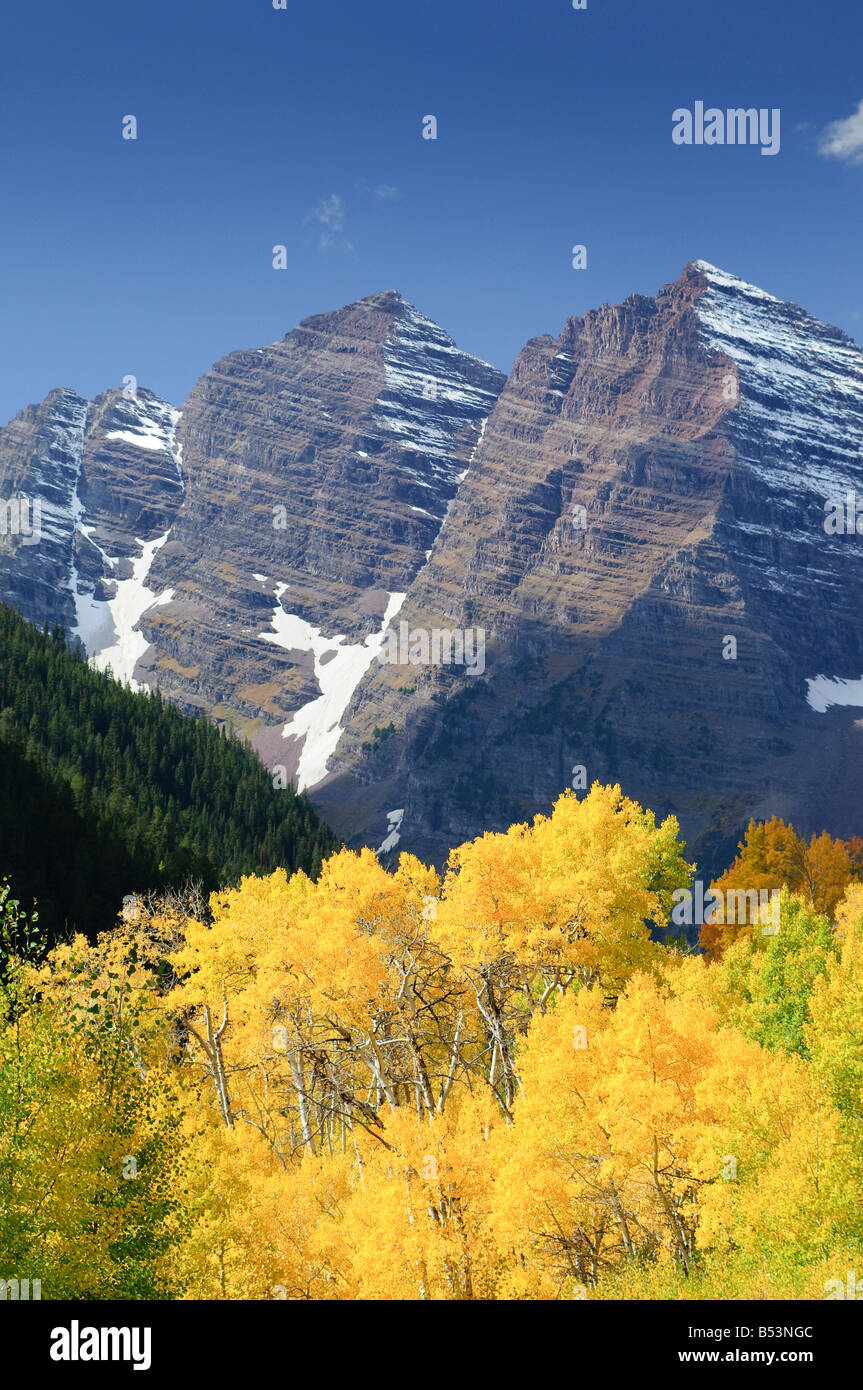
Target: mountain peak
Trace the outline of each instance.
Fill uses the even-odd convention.
[[[702,259],[697,259],[690,262],[684,270],[684,274],[692,270],[704,276],[713,287],[738,292],[752,298],[781,303],[778,298],[755,285]]]
[[[366,305],[388,309],[396,309],[403,306],[406,302],[398,290],[391,288],[367,296],[355,302],[355,306]]]

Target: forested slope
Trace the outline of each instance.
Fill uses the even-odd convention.
[[[248,746],[202,718],[191,719],[165,703],[158,693],[136,693],[91,668],[68,647],[62,629],[44,634],[9,607],[0,606],[0,874],[8,874],[22,903],[38,898],[42,923],[51,936],[70,927],[91,934],[110,925],[124,894],[164,888],[195,877],[208,889],[236,882],[244,872],[302,868],[315,877],[323,858],[338,844],[304,796],[274,788],[268,773]]]

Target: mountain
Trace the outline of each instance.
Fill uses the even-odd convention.
[[[94,664],[162,692],[188,713],[201,711],[244,732],[270,762],[308,786],[318,780],[337,741],[339,716],[380,645],[382,630],[424,564],[505,378],[493,368],[459,351],[443,331],[391,291],[305,321],[275,345],[228,355],[199,381],[181,412],[142,388],[133,399],[112,391],[89,403],[70,391],[55,391],[0,432],[0,498],[25,497],[42,508],[42,538],[0,535],[0,596],[38,623],[62,623],[83,642]]]
[[[863,352],[846,334],[700,260],[652,297],[637,295],[569,320],[559,336],[531,339],[508,377],[460,351],[444,332],[391,290],[306,321],[270,347],[229,354],[199,381],[181,413],[149,393],[106,393],[90,404],[68,391],[55,392],[0,431],[0,494],[43,498],[44,539],[0,536],[0,595],[37,621],[66,622],[93,659],[247,734],[270,769],[305,786],[338,835],[391,853],[404,848],[440,863],[454,843],[545,810],[570,782],[615,781],[659,813],[675,812],[702,863],[724,863],[748,817],[780,814],[801,829],[857,833],[863,667],[863,620],[857,614],[863,550],[855,535],[825,530],[825,502],[862,488]],[[466,641],[473,661],[435,665],[438,657]]]
[[[561,336],[528,342],[487,424],[483,440],[430,558],[399,614],[413,627],[486,628],[486,670],[481,679],[430,667],[412,668],[410,695],[394,666],[378,666],[357,691],[339,749],[338,771],[316,798],[344,834],[355,835],[393,806],[402,810],[396,844],[434,858],[481,827],[497,830],[545,809],[573,776],[616,782],[659,813],[677,812],[691,846],[704,863],[722,863],[747,817],[778,813],[809,829],[858,830],[862,731],[839,686],[812,687],[818,677],[859,679],[863,666],[863,622],[856,599],[863,577],[863,550],[854,536],[825,534],[825,500],[863,484],[863,352],[846,334],[699,260],[653,298],[636,295],[568,322]],[[372,754],[362,748],[365,731],[392,722],[396,732]],[[812,690],[824,688],[838,706],[821,713]]]
[[[15,605],[28,619],[44,626],[60,624],[79,636],[94,655],[111,647],[121,633],[127,645],[130,641],[132,613],[118,606],[118,584],[129,583],[148,561],[176,514],[184,489],[174,430],[179,412],[146,389],[128,397],[123,390],[108,390],[89,402],[70,389],[54,389],[40,405],[28,407],[0,432],[0,498],[27,498],[26,517],[0,516],[0,601]]]
[[[267,759],[309,787],[319,780],[337,743],[339,718],[363,672],[372,664],[384,628],[422,567],[473,453],[482,424],[505,381],[500,372],[460,352],[445,333],[391,291],[304,321],[278,344],[225,357],[194,387],[177,426],[188,490],[167,542],[156,557],[147,583],[172,597],[147,613],[141,627],[151,646],[140,671],[186,709],[202,708],[241,727]]]

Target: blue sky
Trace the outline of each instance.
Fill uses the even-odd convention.
[[[559,331],[567,317],[638,291],[651,294],[693,258],[705,257],[863,338],[863,7],[841,0],[730,0],[713,5],[684,0],[588,0],[587,11],[574,11],[571,0],[424,0],[288,0],[284,11],[267,0],[148,0],[144,3],[19,3],[4,19],[4,70],[0,99],[0,367],[0,422],[60,384],[90,396],[130,375],[180,405],[199,375],[226,351],[273,342],[301,319],[386,288],[397,288],[470,350],[506,369],[529,336]],[[678,147],[671,141],[672,111],[701,101],[719,107],[781,108],[781,153],[767,158],[758,147]],[[572,270],[571,247],[588,246],[588,269]],[[422,117],[438,117],[438,140],[422,140]],[[138,140],[121,139],[122,117],[138,119]],[[273,245],[287,246],[288,269],[272,269]]]

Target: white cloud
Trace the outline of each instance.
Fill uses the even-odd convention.
[[[338,194],[333,194],[321,200],[304,219],[304,224],[313,223],[320,224],[319,246],[324,249],[338,245],[344,249],[353,249],[351,243],[343,238],[345,219],[345,207],[343,198]]]
[[[378,199],[385,200],[395,200],[399,198],[399,192],[397,188],[393,186],[385,184],[380,184],[375,189],[375,195]]]
[[[863,162],[863,100],[861,100],[854,114],[846,118],[837,120],[827,125],[821,135],[819,142],[819,152],[822,156],[838,158],[853,163]]]

